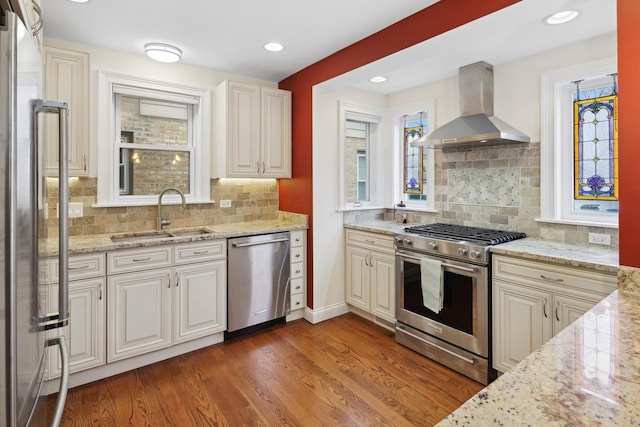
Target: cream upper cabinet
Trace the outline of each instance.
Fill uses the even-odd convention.
[[[88,176],[89,128],[89,96],[90,86],[89,73],[90,67],[89,54],[75,51],[46,46],[43,51],[45,67],[45,99],[69,103],[69,176]],[[58,172],[58,122],[56,117],[45,117],[46,142],[45,149],[44,172],[46,176],[56,176]]]
[[[214,117],[214,142],[212,152],[212,177],[251,178],[291,178],[291,92],[277,89],[230,81],[225,81],[216,87]]]
[[[393,238],[388,236],[346,229],[346,303],[391,322],[395,322],[395,259]]]
[[[616,275],[546,263],[499,255],[493,255],[492,285],[493,289],[493,367],[499,371],[505,372],[543,344],[591,308],[607,295],[614,291],[617,285]]]

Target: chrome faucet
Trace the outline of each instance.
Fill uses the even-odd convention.
[[[170,191],[173,191],[179,194],[182,200],[182,206],[184,210],[186,202],[183,192],[176,188],[168,188],[163,190],[160,194],[158,198],[158,207],[157,226],[157,230],[162,230],[163,226],[171,224],[171,220],[166,220],[162,218],[162,198],[164,194]]]

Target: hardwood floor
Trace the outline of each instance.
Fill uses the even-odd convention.
[[[352,313],[314,325],[299,320],[248,336],[233,339],[217,345],[70,390],[63,420],[64,426],[320,426],[360,426],[364,425],[405,426],[425,426],[434,425],[484,386],[395,343],[390,332]],[[50,398],[50,410],[55,402]]]

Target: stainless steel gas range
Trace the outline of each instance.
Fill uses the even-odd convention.
[[[396,252],[396,341],[483,384],[488,384],[494,376],[491,366],[491,323],[490,246],[526,237],[523,233],[437,223],[406,227],[402,233],[395,234]],[[425,302],[425,295],[440,297],[440,306],[434,307]]]

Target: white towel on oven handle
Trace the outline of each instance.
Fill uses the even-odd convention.
[[[427,258],[421,258],[421,262],[420,266],[421,270],[421,284],[423,299],[423,306],[437,314],[442,310],[444,297],[442,263],[438,260]]]

